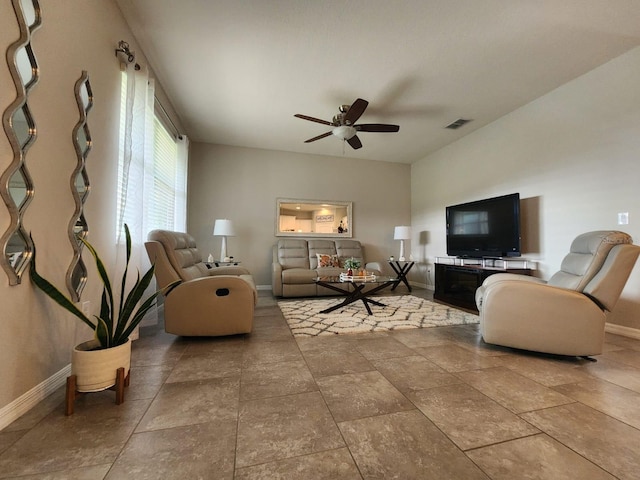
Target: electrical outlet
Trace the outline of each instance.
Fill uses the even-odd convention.
[[[88,317],[90,316],[90,301],[86,301],[82,303],[81,309],[83,314]]]

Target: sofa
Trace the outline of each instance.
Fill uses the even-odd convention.
[[[359,241],[350,239],[315,239],[287,238],[279,240],[273,247],[272,278],[272,288],[274,296],[281,297],[307,297],[336,295],[335,291],[317,285],[314,280],[318,277],[325,276],[336,276],[345,271],[344,264],[345,259],[353,258],[360,261],[361,267],[365,268],[369,274],[381,275],[381,265],[377,262],[365,262],[364,249]]]
[[[253,277],[247,269],[239,266],[216,267],[210,268],[203,262],[193,237],[186,233],[163,230],[153,230],[148,235],[148,240],[145,245],[151,263],[155,265],[155,274],[159,289],[163,289],[175,281],[181,281],[178,285],[164,293],[164,316],[165,330],[169,333],[184,336],[218,336],[248,333],[252,331],[254,310],[257,302],[257,293]]]

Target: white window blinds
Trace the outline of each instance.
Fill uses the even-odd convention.
[[[123,224],[127,223],[132,231],[137,230],[143,242],[149,231],[155,229],[164,229],[182,231],[186,231],[186,198],[187,152],[188,141],[185,136],[177,138],[166,129],[159,117],[154,111],[153,80],[144,83],[145,89],[141,90],[139,81],[134,88],[124,73],[122,83],[120,137],[120,157],[118,175],[117,204],[118,229],[122,230]],[[134,120],[128,120],[127,115],[134,116]],[[132,159],[127,162],[127,151]],[[117,232],[120,239],[124,238],[121,232]]]

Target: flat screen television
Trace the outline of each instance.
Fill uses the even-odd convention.
[[[520,216],[520,208],[519,193],[507,195],[446,207],[446,233],[447,255],[451,256],[477,258],[490,257],[516,257],[521,255]]]

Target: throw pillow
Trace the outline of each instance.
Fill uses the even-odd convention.
[[[340,267],[339,260],[337,255],[323,254],[317,253],[316,256],[317,256],[318,268],[335,267]]]

